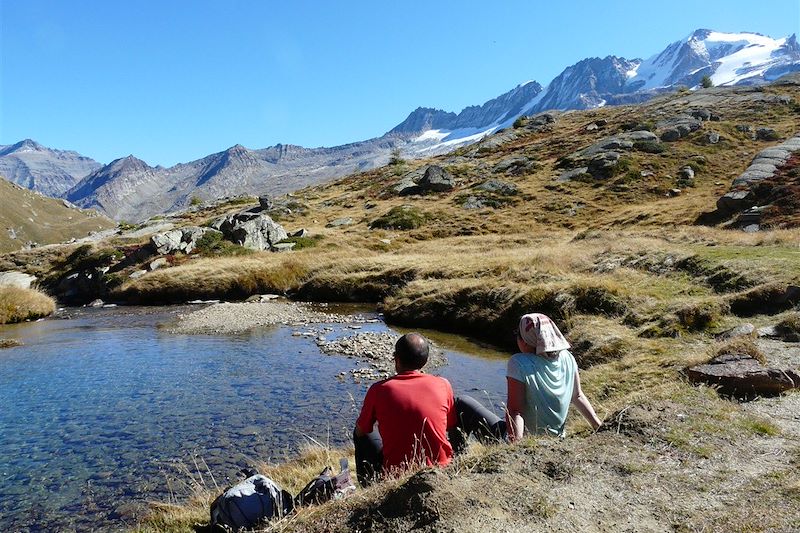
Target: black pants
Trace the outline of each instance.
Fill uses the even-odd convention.
[[[455,406],[457,414],[457,423],[456,427],[448,431],[448,437],[456,454],[462,453],[466,449],[468,436],[473,435],[481,442],[491,442],[505,439],[507,433],[506,428],[506,423],[470,396],[460,396],[455,398]],[[383,445],[379,432],[376,430],[371,433],[360,437],[353,435],[355,450],[356,472],[360,484],[364,488],[381,475],[383,460]]]

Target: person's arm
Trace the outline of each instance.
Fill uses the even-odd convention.
[[[357,437],[362,437],[372,432],[376,420],[375,409],[375,393],[374,386],[371,386],[368,390],[364,400],[360,414],[355,424],[354,435]]]
[[[525,385],[521,382],[511,377],[507,377],[507,410],[506,417],[508,438],[512,443],[518,440],[524,435],[524,420],[521,414],[525,403]]]
[[[596,430],[603,424],[596,414],[593,407],[588,399],[584,394],[581,387],[579,373],[576,368],[571,402],[592,427],[592,429]]]

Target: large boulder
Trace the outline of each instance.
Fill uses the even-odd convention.
[[[508,196],[518,194],[518,189],[515,184],[495,179],[490,179],[476,186],[476,189],[491,193]]]
[[[212,227],[222,232],[224,238],[249,249],[258,250],[270,250],[274,245],[288,237],[287,233],[281,225],[273,221],[271,217],[262,213],[244,212],[228,215],[214,222]]]
[[[192,252],[196,246],[198,240],[204,235],[209,232],[216,232],[216,229],[193,226],[186,226],[188,227],[179,228],[156,234],[151,237],[151,244],[157,254],[172,254],[178,252],[182,252],[188,254]]]
[[[620,153],[613,151],[597,153],[588,163],[588,173],[589,173],[596,178],[600,179],[609,177],[613,172],[614,167],[616,167],[620,158]]]
[[[748,355],[740,354],[726,354],[714,358],[708,363],[689,368],[685,371],[689,380],[696,383],[703,383],[717,387],[721,393],[739,398],[750,398],[758,396],[774,396],[791,389],[800,387],[800,375],[795,370],[772,368],[764,366],[755,359]]]
[[[418,185],[425,191],[440,192],[445,192],[453,190],[456,185],[456,180],[451,174],[442,168],[436,165],[430,165],[427,168],[423,176]]]
[[[727,193],[717,200],[717,209],[721,212],[727,214],[737,213],[753,206],[755,201],[755,196],[750,190],[739,190]]]
[[[25,289],[29,289],[32,283],[36,281],[37,277],[16,271],[5,271],[0,273],[0,286],[13,287]]]

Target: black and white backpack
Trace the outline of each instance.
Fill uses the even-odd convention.
[[[275,518],[280,518],[291,512],[294,506],[292,496],[268,477],[258,474],[249,477],[243,481],[231,487],[213,501],[211,505],[211,522],[212,530],[215,526],[236,531],[243,528],[251,528],[265,521]]]

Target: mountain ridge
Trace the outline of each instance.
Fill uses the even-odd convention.
[[[628,59],[619,56],[589,57],[567,67],[545,87],[534,81],[528,81],[481,105],[467,106],[458,113],[427,107],[418,107],[403,121],[380,137],[333,147],[306,148],[298,145],[281,144],[261,149],[251,149],[238,145],[194,161],[168,167],[151,167],[145,163],[121,165],[119,158],[102,168],[98,163],[80,178],[58,167],[57,161],[50,161],[51,175],[40,171],[39,181],[46,181],[46,186],[39,185],[31,170],[11,172],[13,181],[55,196],[62,196],[83,207],[98,207],[116,219],[140,220],[159,213],[184,207],[197,198],[208,200],[239,194],[282,194],[307,185],[386,164],[395,150],[400,150],[403,157],[411,158],[435,155],[478,140],[500,129],[508,127],[520,116],[551,110],[585,109],[639,102],[680,86],[696,87],[705,75],[718,85],[757,84],[800,69],[800,49],[795,34],[778,40],[756,33],[723,33],[708,29],[698,29],[685,38],[672,42],[662,51],[646,59]],[[27,153],[41,153],[42,146],[30,139],[12,146],[24,145]],[[0,175],[8,174],[5,152],[7,145],[0,148]]]

